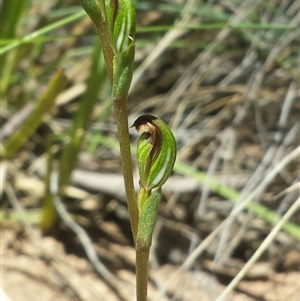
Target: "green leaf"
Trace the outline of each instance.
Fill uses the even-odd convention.
[[[148,197],[147,194],[142,188],[140,191],[138,197],[139,202],[140,200],[139,213],[139,222],[137,238],[137,247],[142,249],[150,246],[151,244],[153,231],[156,223],[159,205],[161,200],[161,187],[151,193]]]
[[[112,99],[115,100],[116,98],[121,99],[126,99],[130,86],[132,78],[133,70],[133,65],[135,53],[135,45],[132,39],[130,46],[125,50],[117,54],[116,55],[113,62],[113,78],[112,95]]]

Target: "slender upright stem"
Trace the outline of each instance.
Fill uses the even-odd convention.
[[[102,22],[100,22],[96,24],[96,26],[98,33],[99,34],[103,52],[104,59],[106,64],[106,67],[110,84],[111,84],[112,87],[113,81],[113,62],[115,54],[114,53],[113,48],[112,48],[110,39],[107,37],[109,37],[107,25],[107,21],[106,19]]]
[[[161,188],[151,191],[147,190],[140,186],[140,190],[137,196],[138,207],[139,217],[138,231],[136,239],[136,274],[137,292],[136,290],[137,301],[146,301],[147,299],[148,268],[149,255],[149,251],[151,246],[152,236],[156,221],[157,217],[158,210],[161,198]]]
[[[95,25],[97,29],[100,39],[102,47],[103,54],[105,61],[108,75],[111,86],[113,81],[113,61],[115,55],[111,35],[109,29],[107,17],[106,10],[105,0],[79,0],[83,8],[87,13]]]
[[[119,138],[121,157],[123,169],[125,189],[127,198],[128,207],[130,218],[131,226],[133,237],[135,242],[137,234],[138,226],[138,212],[135,193],[133,178],[132,160],[131,156],[129,130],[127,115],[127,103],[126,99],[114,98],[112,100],[116,121]]]
[[[136,293],[137,301],[146,301],[147,299],[148,274],[148,265],[149,257],[150,245],[148,246],[144,245],[144,244],[140,245],[140,241],[137,237],[136,246],[136,285],[137,291]]]

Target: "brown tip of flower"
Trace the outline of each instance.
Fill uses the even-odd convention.
[[[140,130],[138,129],[140,125],[142,125],[146,123],[152,123],[152,121],[158,119],[154,116],[150,115],[141,115],[141,116],[137,118],[131,127],[135,127],[138,132]]]
[[[162,142],[162,139],[160,130],[155,123],[155,120],[159,119],[154,116],[150,115],[142,115],[135,121],[131,127],[135,127],[138,132],[142,132],[148,134],[147,137],[148,142],[152,144],[153,146],[152,151],[151,149],[150,157],[151,157],[153,161],[157,156],[160,150]]]
[[[141,132],[149,134],[149,142],[153,145],[154,145],[156,141],[157,131],[158,130],[153,121],[157,119],[155,116],[149,115],[142,115],[135,121],[131,127],[135,127],[138,132]]]

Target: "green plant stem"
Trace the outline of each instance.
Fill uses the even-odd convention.
[[[43,204],[40,216],[40,220],[39,225],[41,230],[43,234],[49,235],[54,229],[53,225],[55,225],[58,220],[58,216],[55,207],[53,203],[52,195],[50,190],[51,180],[51,176],[53,165],[54,156],[56,147],[54,146],[52,147],[48,146],[48,152],[47,150],[48,158],[46,166],[46,174],[44,179],[45,185],[45,194],[43,200]],[[53,143],[52,138],[49,142],[53,145]]]
[[[149,255],[149,251],[151,246],[152,238],[153,233],[157,218],[158,210],[161,199],[161,187],[155,190],[150,191],[145,189],[141,185],[137,198],[139,216],[138,227],[138,231],[136,241],[136,276],[137,292],[136,290],[137,301],[147,301],[148,269]]]
[[[89,16],[96,27],[98,34],[100,38],[102,49],[103,54],[109,79],[111,87],[113,83],[113,63],[115,54],[114,51],[110,33],[108,23],[106,12],[105,0],[79,0],[83,8]]]
[[[131,227],[133,235],[134,242],[136,241],[138,226],[138,211],[136,201],[134,185],[133,178],[133,174],[131,153],[130,144],[129,129],[127,115],[127,103],[126,99],[114,98],[112,100],[115,116],[119,140],[121,156],[124,178],[125,190],[127,198],[128,209],[130,217]]]
[[[143,243],[139,238],[137,238],[136,245],[136,287],[137,291],[136,293],[137,301],[146,301],[147,299],[148,274],[148,267],[149,257],[150,245],[148,246],[144,244]]]
[[[113,67],[114,53],[112,48],[110,44],[107,39],[103,39],[102,40],[101,35],[103,35],[103,31],[105,27],[105,26],[102,22],[98,25],[97,26],[97,30],[100,37],[100,39],[102,46],[103,55],[106,63],[106,67],[109,79],[111,86],[113,82]]]

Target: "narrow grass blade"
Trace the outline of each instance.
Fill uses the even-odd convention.
[[[85,12],[81,11],[76,14],[69,16],[54,23],[44,27],[31,33],[19,40],[0,48],[0,56],[1,56],[11,50],[25,43],[26,43],[30,42],[38,37],[50,32],[65,25],[75,21],[85,16]]]
[[[46,90],[42,96],[37,102],[34,108],[30,114],[19,129],[4,143],[4,157],[10,157],[14,155],[19,149],[35,131],[42,122],[45,115],[50,112],[55,103],[55,100],[59,93],[63,91],[66,85],[67,81],[62,70],[58,70],[53,77]]]
[[[71,173],[76,164],[78,155],[85,132],[89,123],[91,113],[93,112],[94,107],[98,100],[98,95],[102,88],[106,78],[104,61],[101,55],[101,48],[100,44],[97,40],[95,43],[90,74],[87,84],[87,90],[80,100],[79,107],[77,111],[71,128],[69,134],[68,140],[62,153],[60,165],[60,187],[67,185]]]

